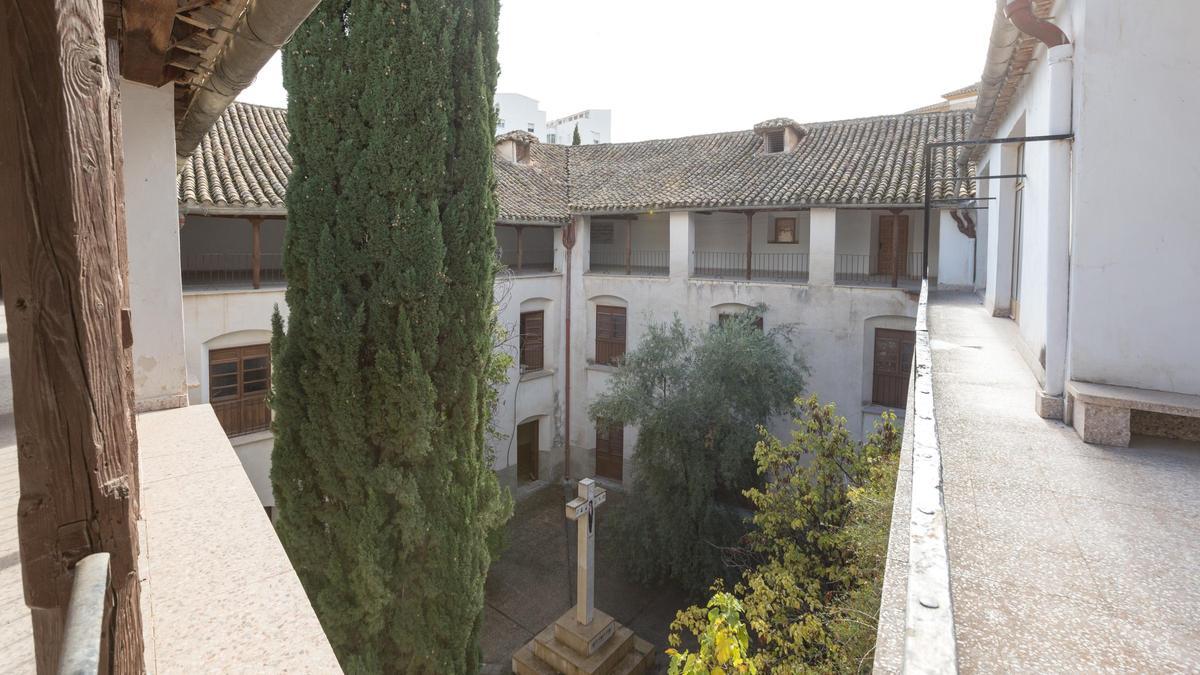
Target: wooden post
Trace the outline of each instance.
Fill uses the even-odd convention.
[[[261,225],[263,221],[263,217],[249,217],[252,229],[252,285],[255,290],[261,288]]]
[[[626,227],[625,258],[625,271],[626,275],[631,275],[632,243],[632,219],[626,219],[625,223]]]
[[[746,267],[746,279],[751,281],[752,277],[752,224],[754,213],[753,211],[745,211],[746,221],[746,252],[747,256]]]
[[[516,232],[517,244],[517,266],[516,264],[518,275],[523,271],[523,236],[524,226],[515,226],[514,228]]]
[[[137,558],[138,481],[132,397],[127,281],[125,276],[119,104],[113,84],[100,0],[61,0],[53,3],[0,0],[0,141],[9,153],[0,167],[0,262],[3,271],[10,343],[20,486],[18,528],[25,600],[31,611],[38,672],[55,672],[75,563],[93,552],[110,552],[112,581],[102,637],[102,672],[144,672]]]
[[[891,210],[892,216],[892,252],[893,256],[892,265],[892,272],[891,287],[898,287],[898,273],[901,256],[899,247],[900,245],[899,238],[900,230],[899,226],[900,222],[900,210]]]

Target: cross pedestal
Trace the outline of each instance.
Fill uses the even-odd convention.
[[[656,659],[652,645],[635,636],[633,632],[594,606],[595,540],[595,510],[606,501],[606,491],[598,487],[592,479],[581,479],[578,484],[578,496],[566,504],[566,517],[577,523],[577,582],[576,605],[547,627],[512,657],[512,670],[519,675],[549,675],[555,673],[570,675],[630,675],[646,672]]]

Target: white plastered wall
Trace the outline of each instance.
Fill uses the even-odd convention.
[[[123,161],[129,268],[135,398],[138,411],[186,406],[184,344],[179,249],[179,218],[175,180],[175,116],[172,85],[155,88],[123,80],[121,84],[123,140]]]

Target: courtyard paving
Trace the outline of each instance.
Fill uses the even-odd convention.
[[[486,604],[481,642],[486,674],[509,673],[512,654],[575,604],[568,590],[568,571],[574,577],[575,523],[564,529],[565,500],[562,485],[555,483],[523,490],[508,526],[506,547],[491,569],[486,584]],[[607,502],[597,510],[595,606],[632,629],[639,636],[652,643],[659,654],[657,661],[659,672],[665,672],[667,660],[661,653],[665,649],[669,626],[677,611],[690,604],[683,593],[673,588],[651,588],[635,583],[627,577],[622,564],[622,547],[607,517],[622,505],[622,493],[610,488]],[[568,545],[572,561],[567,561]]]
[[[1017,349],[1015,323],[990,316],[973,294],[931,294],[929,309],[936,414],[943,461],[943,478],[959,668],[963,673],[986,672],[1200,672],[1200,444],[1135,436],[1129,449],[1086,445],[1062,422],[1040,419],[1033,410],[1036,381]]]

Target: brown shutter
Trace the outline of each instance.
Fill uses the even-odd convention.
[[[796,232],[796,218],[776,218],[773,222],[773,238],[771,243],[797,243]]]
[[[534,371],[541,370],[544,366],[544,311],[522,313],[520,317],[520,365],[524,371]]]
[[[209,399],[220,422],[229,436],[234,436],[269,429],[271,416],[267,399],[270,389],[270,352],[268,344],[235,348],[212,350],[209,355]]]
[[[596,319],[596,353],[595,360],[597,364],[608,365],[616,365],[619,359],[624,355],[626,348],[626,308],[598,305]]]
[[[908,383],[915,343],[915,333],[911,331],[884,329],[880,328],[875,331],[872,402],[883,406],[901,408],[906,405],[908,388]]]

